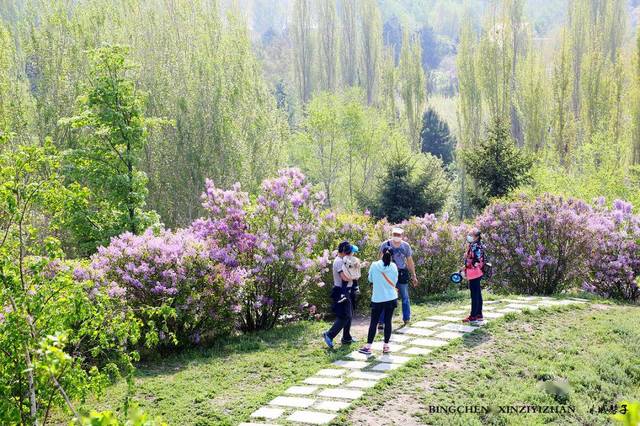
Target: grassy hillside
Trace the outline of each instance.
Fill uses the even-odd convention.
[[[545,309],[518,315],[510,314],[462,340],[435,351],[428,357],[414,361],[372,390],[348,412],[333,423],[359,425],[414,424],[540,424],[554,422],[577,424],[604,424],[609,420],[607,414],[591,413],[591,409],[625,399],[640,400],[640,330],[637,326],[640,316],[639,307],[594,304],[589,306]],[[160,415],[171,424],[192,425],[232,425],[246,420],[250,413],[285,390],[348,352],[350,348],[340,348],[333,352],[326,351],[319,338],[320,332],[329,326],[325,323],[302,322],[265,332],[233,338],[213,347],[150,360],[141,366],[135,380],[134,400],[154,415]],[[429,414],[429,406],[563,405],[576,406],[576,414],[521,415],[492,412],[479,415]],[[414,319],[451,309],[465,300],[466,293],[459,293],[447,301],[437,301],[415,306]],[[121,382],[111,387],[97,404],[98,408],[120,410],[126,391],[126,384]],[[355,327],[355,335],[363,338],[367,324],[364,318]],[[553,395],[550,389],[560,389],[559,395]]]

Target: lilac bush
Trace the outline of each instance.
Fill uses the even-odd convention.
[[[491,204],[477,220],[477,225],[483,233],[487,250],[491,257],[494,268],[493,282],[495,287],[510,291],[527,294],[552,294],[573,286],[588,276],[588,261],[597,243],[586,222],[595,214],[594,209],[582,201],[550,195],[546,195],[532,200],[522,199],[514,202]]]
[[[192,227],[195,233],[212,245],[213,255],[225,264],[239,264],[246,268],[245,284],[237,289],[240,304],[237,309],[240,313],[241,329],[246,330],[270,328],[281,318],[294,317],[300,314],[300,307],[310,287],[321,282],[320,272],[323,258],[318,259],[313,253],[321,223],[320,208],[324,201],[324,195],[312,191],[303,174],[297,169],[285,169],[278,172],[278,177],[263,181],[260,194],[254,202],[249,202],[248,195],[240,191],[239,184],[228,191],[219,190],[209,181],[203,197],[203,206],[208,210],[208,217],[196,222]]]
[[[113,239],[108,247],[101,247],[92,258],[90,267],[86,272],[80,269],[73,272],[77,280],[92,278],[96,286],[106,291],[112,298],[121,300],[124,305],[133,310],[145,325],[144,344],[149,347],[159,344],[182,344],[189,341],[198,344],[204,335],[219,335],[227,332],[234,327],[233,307],[237,305],[236,297],[244,279],[244,273],[241,269],[225,265],[215,255],[219,252],[210,244],[206,244],[191,230],[170,231],[161,229],[157,234],[150,229],[138,236],[127,232]]]
[[[419,284],[411,293],[418,299],[432,294],[446,291],[450,285],[449,275],[461,268],[465,247],[465,240],[468,230],[468,225],[464,224],[457,225],[450,222],[447,214],[439,218],[432,214],[428,214],[422,217],[413,217],[399,224],[405,231],[405,240],[412,246],[415,265]],[[390,235],[392,225],[385,221],[381,221],[376,226],[377,238],[383,241]]]
[[[585,278],[582,289],[606,297],[635,301],[640,298],[637,278],[640,274],[640,216],[632,214],[632,204],[621,200],[615,200],[612,209],[604,209],[604,199],[602,198],[597,202],[598,210],[588,221],[588,225],[594,235],[594,249],[593,254],[589,259],[589,276]]]
[[[373,237],[373,220],[369,214],[335,214],[327,211],[322,217],[322,224],[320,228],[314,253],[318,256],[320,271],[322,275],[322,286],[312,286],[308,298],[308,303],[322,313],[329,313],[330,301],[328,295],[329,289],[333,282],[331,264],[337,253],[337,247],[343,241],[347,241],[358,246],[359,250],[357,257],[364,262],[369,262],[378,258],[378,251],[379,241]],[[362,311],[367,311],[371,293],[370,286],[366,284],[367,263],[362,270],[363,276],[359,281],[361,293],[360,298],[363,302],[358,304]]]

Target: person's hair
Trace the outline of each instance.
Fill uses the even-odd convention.
[[[477,237],[477,241],[480,242],[481,240],[481,231],[477,228],[473,228],[471,232],[471,236],[472,235],[476,237]]]
[[[387,267],[390,265],[392,258],[392,251],[387,248],[385,248],[384,250],[383,248],[382,260],[385,267]]]
[[[351,253],[352,249],[350,244],[348,241],[344,241],[338,245],[338,253],[343,253],[347,254]]]

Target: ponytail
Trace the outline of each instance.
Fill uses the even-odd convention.
[[[390,265],[392,258],[392,254],[390,249],[386,248],[383,251],[382,260],[385,267],[387,267]]]

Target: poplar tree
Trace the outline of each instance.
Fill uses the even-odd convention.
[[[420,143],[420,131],[422,124],[422,116],[426,107],[427,94],[426,91],[426,80],[421,63],[421,49],[419,41],[415,39],[409,40],[409,36],[405,32],[399,67],[399,81],[400,95],[402,99],[404,108],[403,110],[408,129],[408,134],[411,148],[415,151],[419,151]]]
[[[313,79],[312,75],[313,69],[313,61],[314,53],[311,29],[311,5],[310,0],[295,0],[293,20],[293,36],[294,52],[295,74],[299,95],[303,102],[307,102],[311,97],[313,86]]]

